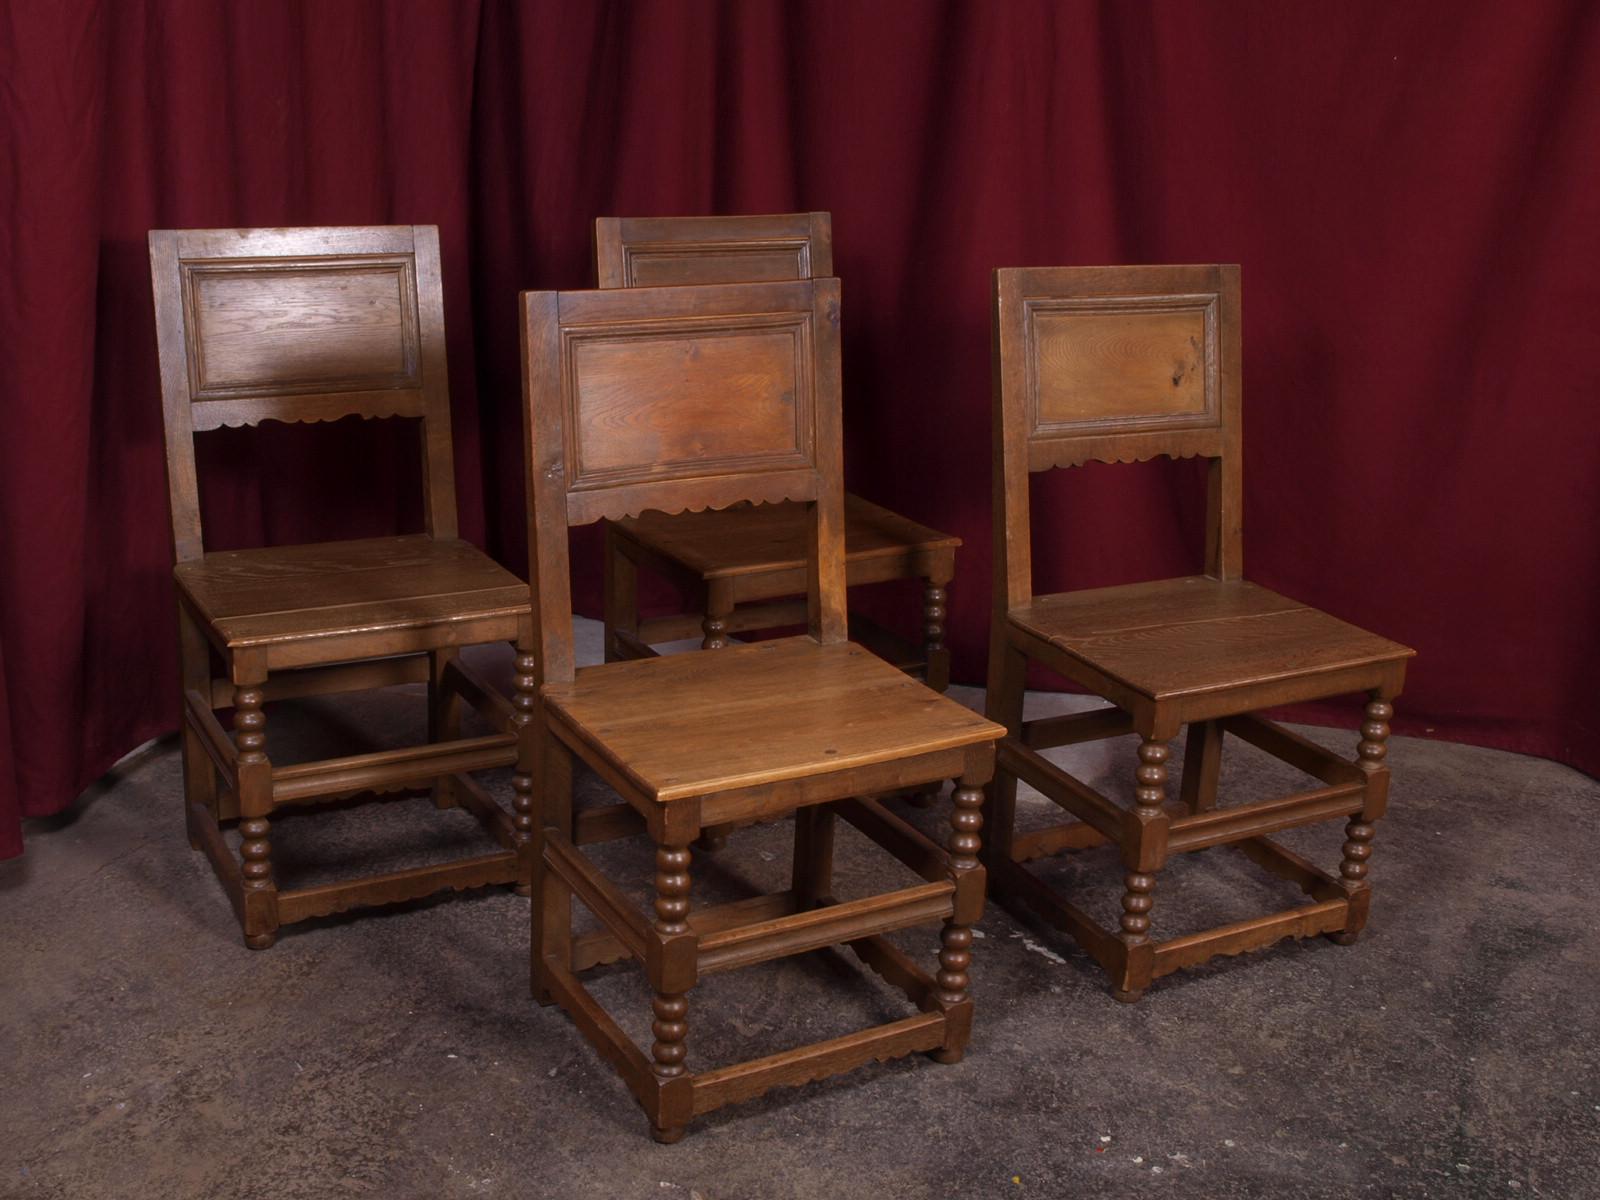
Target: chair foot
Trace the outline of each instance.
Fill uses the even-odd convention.
[[[245,935],[244,940],[247,947],[253,950],[260,951],[272,947],[277,939],[277,931],[250,935]]]
[[[713,853],[718,852],[725,848],[728,840],[726,832],[719,830],[706,830],[694,841],[694,846],[701,851]]]
[[[928,1052],[928,1057],[939,1064],[952,1065],[959,1063],[964,1059],[965,1047],[960,1048],[940,1048]]]
[[[1120,1003],[1129,1004],[1137,1002],[1144,995],[1144,989],[1126,990],[1117,988],[1113,988],[1111,993],[1114,999]]]
[[[1361,931],[1342,930],[1330,932],[1325,935],[1329,940],[1338,945],[1345,946],[1355,945],[1361,935]]]
[[[515,895],[525,898],[531,898],[533,890],[531,883],[517,883],[512,887]]]
[[[682,1139],[686,1131],[686,1126],[661,1127],[651,1123],[651,1135],[654,1141],[660,1144],[674,1144]]]

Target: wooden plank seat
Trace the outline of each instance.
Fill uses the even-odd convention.
[[[605,641],[607,660],[647,656],[651,645],[698,637],[706,650],[726,646],[730,634],[805,625],[806,580],[806,527],[804,506],[793,502],[698,512],[646,513],[607,523]],[[597,275],[602,288],[823,278],[832,274],[831,216],[821,212],[756,216],[597,219],[595,235]],[[853,614],[852,637],[942,692],[949,684],[949,653],[943,638],[959,538],[932,529],[854,495],[846,495],[846,586],[850,588],[903,579],[921,580],[923,589],[918,638],[912,640]],[[640,618],[637,573],[641,567],[672,582],[682,595],[697,599],[699,611]]]
[[[527,611],[527,584],[461,539],[413,535],[209,553],[177,565],[174,574],[182,601],[211,630],[219,651],[256,649],[265,655],[269,669],[324,664],[364,657],[371,638],[391,638],[395,653],[516,638],[516,618]]]
[[[1243,579],[1240,510],[1238,273],[1231,267],[1002,269],[995,282],[996,411],[995,524],[997,610],[991,649],[987,713],[1008,728],[989,795],[990,840],[985,858],[996,899],[1034,912],[1073,937],[1111,975],[1117,999],[1135,1001],[1154,979],[1185,966],[1317,933],[1352,942],[1364,927],[1370,901],[1368,867],[1375,822],[1387,808],[1385,742],[1411,650]],[[1092,461],[1133,461],[1162,455],[1208,459],[1206,574],[1052,595],[1033,596],[1029,473]],[[1232,845],[1265,870],[1300,887],[1307,904],[1161,942],[1151,935],[1155,876],[1172,854]],[[1124,890],[1119,928],[1107,930],[1023,865],[1059,853],[1110,843],[1121,852]],[[1259,716],[1255,710],[1353,692],[1367,693],[1365,716],[1354,762],[1342,758]],[[1321,785],[1270,799],[1219,808],[1218,783],[1224,735],[1235,736],[1308,774]],[[1133,733],[1140,738],[1132,808],[1104,795],[1043,755],[1045,749]],[[1113,703],[1097,711],[1025,722],[1022,707],[1028,662],[1036,662]],[[1272,841],[1268,835],[1334,818],[1346,821],[1342,860],[1335,875]],[[1017,780],[1033,786],[1073,819],[1019,834],[1014,825]],[[1168,743],[1186,724],[1189,730],[1180,800],[1166,801]]]
[[[531,876],[531,673],[527,660],[531,622],[527,585],[457,535],[437,233],[431,226],[151,232],[150,247],[162,376],[183,680],[183,746],[187,823],[191,844],[206,852],[240,920],[247,946],[270,947],[281,925],[357,907],[415,899],[440,891],[513,883],[526,890]],[[324,421],[350,415],[416,419],[423,449],[426,531],[422,534],[217,552],[203,546],[193,438],[208,429],[267,421]],[[478,820],[499,848],[463,859],[299,888],[285,888],[273,873],[271,821],[280,808],[427,787],[440,808],[460,807]],[[267,750],[265,703],[408,683],[427,684],[430,740],[425,744],[291,764],[274,763]],[[520,707],[499,695],[457,658],[460,646],[505,641],[519,646]],[[472,771],[515,767],[513,810],[497,804],[471,776]],[[469,738],[459,736],[464,705],[479,712],[494,732]],[[236,822],[241,841],[235,854],[222,828]],[[232,738],[215,713],[232,709]]]
[[[531,956],[533,992],[565,1010],[644,1107],[657,1140],[676,1141],[694,1116],[726,1104],[896,1055],[925,1051],[948,1063],[964,1053],[973,1012],[967,988],[972,930],[984,904],[979,809],[1000,728],[847,640],[838,374],[838,284],[826,281],[523,294],[523,324],[534,613],[539,643],[539,810]],[[791,501],[804,519],[806,634],[699,654],[645,657],[576,669],[573,650],[567,526],[651,511],[715,510],[751,501]],[[873,1029],[698,1072],[687,1066],[688,994],[702,976],[840,944],[905,994],[912,1014]],[[792,886],[780,892],[697,911],[691,904],[690,845],[709,826],[792,816],[795,834]],[[841,901],[832,892],[833,831],[842,815],[922,876],[917,884]],[[585,989],[579,975],[594,965],[628,959],[640,964],[653,990],[653,1042],[646,1054]],[[641,911],[580,847],[640,833],[655,843],[654,903]],[[862,795],[930,785],[955,780],[948,845],[941,847]],[[938,971],[925,971],[883,935],[922,924],[941,924]],[[573,759],[583,762],[620,795],[621,804],[573,814]],[[599,919],[599,930],[573,937],[574,898]],[[746,422],[717,421],[730,410],[750,414]]]

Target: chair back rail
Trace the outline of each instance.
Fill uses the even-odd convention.
[[[535,622],[541,641],[539,665],[544,681],[565,681],[574,677],[567,528],[653,509],[668,512],[726,507],[741,502],[806,501],[809,513],[808,624],[819,642],[845,640],[843,509],[839,359],[839,283],[827,280],[523,294],[521,312],[528,475],[530,565]]]
[[[1240,410],[1239,273],[1236,265],[1005,268],[996,272],[993,335],[995,447],[994,502],[997,614],[1032,599],[1028,473],[1089,462],[1133,462],[1160,456],[1208,458],[1206,569],[1216,579],[1242,577]]]
[[[641,218],[597,218],[595,228],[597,277],[600,288],[796,280],[830,277],[833,273],[830,214],[823,212],[768,215]]]
[[[177,559],[185,562],[204,553],[193,440],[198,432],[265,421],[314,422],[348,417],[406,417],[420,420],[427,529],[434,537],[457,535],[438,233],[434,226],[345,227],[151,231],[149,239],[163,397],[169,487]]]

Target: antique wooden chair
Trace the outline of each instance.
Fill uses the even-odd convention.
[[[531,675],[526,668],[532,626],[526,585],[457,536],[438,242],[433,226],[154,231],[150,235],[179,605],[186,812],[190,843],[206,852],[236,911],[251,949],[271,946],[279,926],[364,905],[415,899],[442,889],[528,881],[531,867]],[[204,551],[193,439],[199,432],[266,421],[324,421],[351,415],[418,419],[423,452],[426,534],[223,552]],[[475,857],[294,890],[281,889],[274,876],[269,829],[276,810],[341,797],[427,785],[440,808],[464,807],[480,820],[502,849]],[[285,765],[273,763],[266,748],[264,701],[425,681],[429,688],[430,742],[424,746]],[[459,646],[497,641],[518,643],[524,693],[513,708],[458,659]],[[498,806],[468,772],[515,765],[513,815]],[[497,732],[467,739],[459,736],[463,699],[474,706]],[[223,824],[237,819],[240,842],[237,859],[224,839]],[[230,742],[213,710],[232,707],[235,736]]]
[[[763,1092],[915,1050],[954,1062],[963,1054],[972,1012],[967,988],[971,926],[982,913],[983,873],[978,864],[981,787],[991,773],[997,727],[846,640],[838,350],[838,280],[523,294],[522,304],[531,560],[541,706],[532,973],[536,996],[563,1006],[644,1107],[658,1141],[676,1141],[692,1116]],[[809,634],[697,653],[573,668],[568,526],[637,514],[788,501],[804,506]],[[921,1013],[841,1038],[743,1063],[690,1072],[685,1063],[688,993],[700,976],[843,943],[905,993]],[[792,889],[691,913],[689,846],[706,824],[777,817],[797,813]],[[918,886],[840,902],[830,893],[834,816],[845,818],[927,880]],[[648,1056],[633,1044],[576,977],[586,967],[631,956],[642,964],[654,994],[654,1042]],[[644,831],[655,843],[654,912],[642,914],[576,845]],[[864,795],[955,779],[948,853]],[[938,973],[932,977],[881,935],[934,920],[944,922]],[[621,794],[623,803],[574,815],[570,793],[573,755]],[[574,894],[600,920],[601,932],[573,939],[570,908]]]
[[[1024,903],[1071,936],[1110,973],[1117,999],[1135,1001],[1154,978],[1202,961],[1320,932],[1351,943],[1366,923],[1373,823],[1385,810],[1389,776],[1383,761],[1392,708],[1413,651],[1243,580],[1241,544],[1239,286],[1236,266],[1001,269],[995,295],[995,606],[989,678],[988,714],[1008,728],[988,797],[990,829],[986,859],[997,898]],[[1209,460],[1205,575],[1036,597],[1032,588],[1028,473],[1075,464],[1198,456]],[[1235,846],[1265,870],[1297,885],[1311,902],[1286,911],[1160,942],[1150,936],[1155,876],[1171,855],[1223,844]],[[1108,931],[1022,866],[1032,859],[1108,841],[1119,849],[1125,869],[1120,930]],[[1315,777],[1320,786],[1281,798],[1220,808],[1215,806],[1223,734],[1235,736]],[[1140,736],[1133,808],[1124,809],[1041,755],[1040,750],[1130,733]],[[1353,763],[1258,715],[1254,710],[1350,692],[1369,695]],[[1111,701],[1112,708],[1023,722],[1024,681],[1029,659]],[[1334,818],[1346,819],[1343,860],[1335,876],[1268,838],[1275,832]],[[1016,779],[1027,781],[1077,820],[1021,835],[1015,831]],[[1165,804],[1167,743],[1189,725],[1180,806]]]
[[[605,620],[607,660],[641,657],[651,644],[700,636],[703,649],[722,648],[730,633],[805,624],[805,604],[788,599],[805,592],[806,520],[803,504],[785,503],[757,508],[677,514],[649,513],[607,524]],[[832,275],[831,220],[827,212],[776,215],[629,219],[601,218],[595,223],[597,274],[601,288],[794,280]],[[958,538],[935,531],[853,495],[845,496],[846,579],[849,587],[902,579],[923,580],[922,642],[914,645],[857,614],[850,615],[850,637],[907,670],[920,671],[928,685],[943,692],[949,681],[949,653],[944,643],[944,627]],[[682,595],[699,598],[701,612],[639,619],[636,573],[641,565],[672,582]],[[735,414],[717,414],[720,420],[738,419]]]

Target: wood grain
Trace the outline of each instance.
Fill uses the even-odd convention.
[[[981,744],[999,736],[999,729],[984,718],[926,688],[852,643],[820,647],[806,637],[727,647],[725,651],[612,664],[578,671],[574,682],[548,685],[543,695],[555,718],[622,765],[641,791],[662,802],[901,758],[911,754]],[[704,730],[717,730],[718,751],[708,755],[703,744]]]
[[[1028,308],[1028,333],[1033,351],[1035,434],[1052,434],[1071,430],[1072,426],[1153,418],[1215,418],[1215,397],[1207,394],[1207,306],[1174,311],[1163,308],[1152,313],[1051,308],[1038,302]]]
[[[813,426],[805,314],[752,320],[748,325],[719,321],[713,330],[691,325],[662,327],[658,334],[680,329],[685,336],[597,335],[574,331],[563,352],[570,356],[572,408],[569,419],[572,439],[569,486],[716,473],[722,465],[737,467],[765,462],[790,466],[812,465],[810,453]]]

